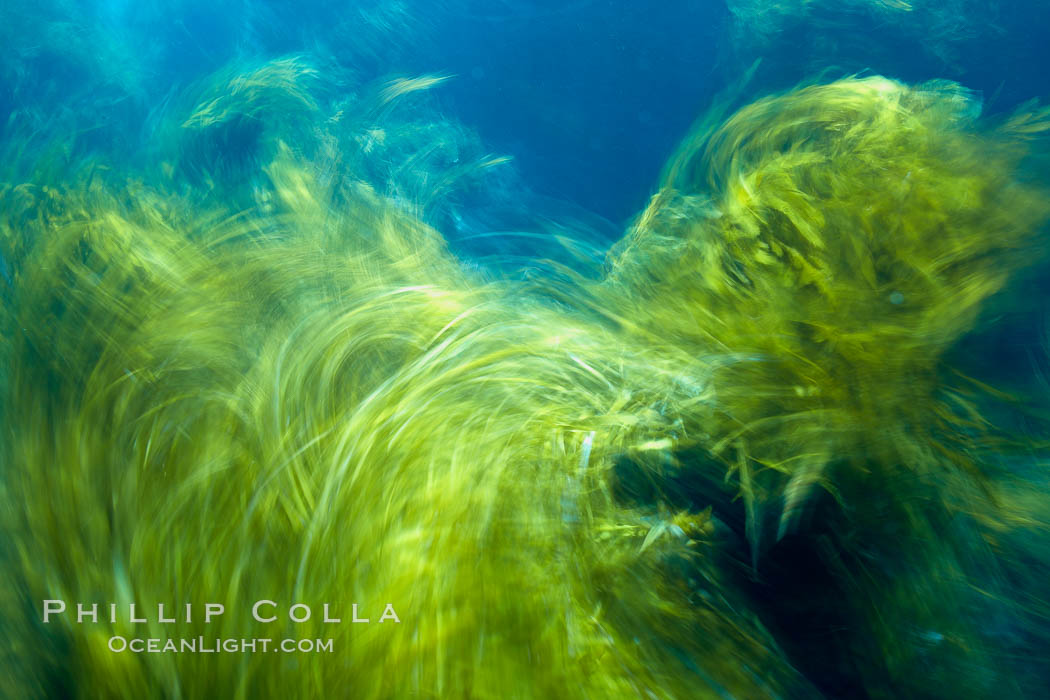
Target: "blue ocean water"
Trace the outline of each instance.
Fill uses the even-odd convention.
[[[881,2],[758,2],[754,0],[643,2],[592,0],[529,2],[465,0],[368,0],[360,2],[58,2],[6,3],[0,14],[0,34],[7,45],[0,88],[0,117],[34,120],[67,110],[125,137],[170,94],[234,60],[262,59],[303,52],[350,72],[359,83],[389,75],[438,74],[453,76],[436,100],[442,113],[476,132],[487,149],[514,157],[523,184],[536,193],[584,209],[612,224],[606,233],[616,232],[644,203],[668,154],[716,91],[738,78],[753,60],[762,60],[752,91],[783,89],[820,74],[836,77],[868,71],[909,81],[953,79],[986,96],[990,110],[1005,110],[1024,100],[1050,93],[1047,72],[1050,6],[1040,1],[915,3],[910,12],[878,12]]]
[[[368,0],[353,2],[61,2],[53,0],[40,3],[7,3],[0,11],[0,35],[6,46],[0,85],[0,117],[34,131],[55,128],[55,115],[76,114],[85,147],[139,149],[149,138],[149,119],[172,95],[233,61],[247,62],[300,53],[347,75],[346,90],[389,76],[431,74],[452,76],[435,97],[429,120],[444,119],[474,132],[485,150],[514,157],[514,177],[487,192],[488,209],[475,205],[469,228],[489,231],[526,229],[538,215],[582,219],[604,239],[613,240],[652,192],[666,157],[719,90],[735,82],[756,61],[761,62],[748,94],[784,89],[813,78],[872,72],[912,82],[935,78],[955,80],[985,96],[986,109],[1004,111],[1027,99],[1050,93],[1047,71],[1050,6],[1039,1],[1002,3],[961,0],[946,3],[820,2],[762,2],[758,0],[641,2],[592,0],[530,2],[466,0]]]

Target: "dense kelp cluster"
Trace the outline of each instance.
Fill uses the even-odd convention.
[[[3,465],[3,691],[13,697],[817,697],[985,697],[996,688],[1021,695],[1037,687],[1015,658],[1040,653],[1037,567],[1045,566],[1046,490],[1036,468],[1044,448],[1038,415],[996,426],[989,417],[1024,408],[951,363],[953,347],[980,327],[988,299],[1008,299],[1011,275],[1038,260],[1049,201],[1035,169],[1047,116],[1033,107],[993,124],[980,121],[976,99],[954,83],[909,86],[879,77],[805,86],[702,121],[670,162],[658,192],[599,271],[587,268],[588,252],[520,275],[457,256],[427,218],[427,205],[504,160],[427,138],[396,107],[441,82],[437,76],[386,81],[335,101],[324,71],[300,57],[226,68],[155,113],[150,158],[131,163],[28,137],[11,140],[0,196]],[[114,653],[113,638],[331,638],[334,654]],[[62,615],[43,624],[41,604],[50,599],[101,605],[98,622]],[[175,623],[130,621],[129,606],[180,609]],[[270,599],[283,612],[273,623],[256,622],[249,608]],[[295,602],[313,606],[311,620],[295,624],[283,613]],[[207,623],[200,611],[219,602],[227,612]],[[389,603],[400,621],[377,622]]]
[[[851,608],[833,635],[857,659],[876,651],[879,662],[857,668],[869,690],[920,696],[927,685],[965,683],[988,693],[985,675],[998,663],[981,653],[983,633],[966,628],[982,622],[959,612],[976,606],[973,575],[999,577],[987,546],[990,530],[1027,518],[1026,508],[998,493],[997,475],[1004,454],[1027,454],[1039,443],[1006,435],[985,417],[991,401],[1011,401],[947,362],[944,354],[975,327],[983,305],[1022,267],[1037,259],[1042,246],[1036,235],[1050,211],[1043,187],[1024,175],[1028,136],[1046,128],[1045,112],[1020,113],[989,129],[978,127],[975,99],[955,84],[933,83],[909,88],[881,77],[810,86],[746,106],[720,125],[700,125],[668,166],[664,184],[613,255],[596,304],[634,333],[709,357],[721,354],[730,359],[712,372],[713,411],[688,427],[679,443],[717,461],[738,487],[744,506],[739,517],[756,569],[784,537],[800,534],[781,553],[803,545],[832,588],[864,600],[868,610]],[[682,460],[676,483],[693,484],[712,475],[706,460]],[[817,490],[836,501],[834,508],[807,507]],[[942,648],[930,652],[930,633]]]

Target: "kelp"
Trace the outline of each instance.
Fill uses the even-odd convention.
[[[719,353],[738,359],[713,371],[714,410],[689,426],[679,447],[717,461],[738,486],[744,512],[738,516],[755,566],[805,519],[806,536],[821,532],[820,568],[831,568],[837,583],[870,602],[853,635],[858,657],[874,644],[885,664],[867,680],[875,688],[911,683],[920,656],[940,682],[972,675],[974,687],[986,687],[985,668],[972,658],[939,670],[927,649],[911,650],[901,628],[957,627],[952,633],[937,632],[961,653],[980,647],[976,632],[959,629],[950,611],[968,606],[975,558],[988,556],[977,521],[1002,522],[1012,505],[994,494],[1002,451],[1033,449],[1029,435],[1018,444],[991,425],[981,410],[1002,396],[950,366],[944,355],[978,323],[981,308],[1019,270],[1044,252],[1036,235],[1050,212],[1045,190],[1023,174],[1029,150],[1024,125],[1040,123],[1041,113],[1019,114],[995,127],[980,124],[978,102],[956,84],[937,82],[910,87],[876,76],[809,86],[748,105],[714,129],[701,128],[683,143],[652,202],[610,257],[608,278],[596,292],[594,305],[624,328],[652,342],[692,349],[697,358]],[[688,483],[708,474],[697,459],[681,461],[679,480]],[[816,492],[840,505],[806,508]]]
[[[22,173],[12,165],[0,194],[3,261],[2,485],[4,694],[19,697],[812,697],[836,683],[871,694],[982,696],[995,683],[1011,683],[1010,668],[994,657],[994,639],[976,628],[978,568],[1000,565],[988,533],[1038,527],[1043,499],[1018,499],[991,467],[1011,447],[979,415],[987,390],[950,372],[944,354],[977,323],[983,303],[1039,251],[1037,234],[1048,214],[1043,190],[1022,174],[1041,116],[983,126],[969,94],[950,83],[910,87],[880,78],[815,85],[757,102],[686,140],[651,203],[613,253],[600,280],[538,275],[522,281],[459,258],[420,214],[428,193],[452,189],[459,175],[416,179],[417,190],[392,188],[364,166],[391,118],[388,102],[433,78],[388,83],[335,119],[313,92],[318,75],[297,59],[217,75],[165,117],[158,169],[50,155]],[[113,637],[332,639],[332,654],[114,653],[107,646]],[[259,123],[234,172],[181,132],[213,132],[246,121]],[[47,598],[100,605],[99,622],[40,618]],[[125,612],[132,602],[142,610],[195,608],[192,621],[131,623]],[[855,626],[818,641],[803,627],[812,601],[824,600],[823,623]],[[249,609],[257,600],[274,600],[283,614],[272,624],[254,622]],[[783,574],[794,564],[821,568],[807,587]],[[293,624],[283,613],[295,602],[312,606],[311,620]],[[225,614],[206,623],[199,613],[206,603],[224,603]],[[1037,448],[1032,437],[1012,443],[1016,455]],[[498,163],[482,156],[464,167],[484,170]],[[377,622],[388,603],[401,621]],[[342,623],[323,622],[324,602]],[[410,161],[432,174],[434,160]]]

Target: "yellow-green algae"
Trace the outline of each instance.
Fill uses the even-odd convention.
[[[777,540],[815,531],[807,504],[831,492],[830,525],[812,538],[835,588],[824,592],[862,628],[846,650],[864,691],[875,697],[981,696],[991,682],[1010,683],[964,606],[972,566],[995,533],[1037,523],[1046,503],[998,486],[984,459],[1038,448],[1036,438],[998,437],[979,415],[984,386],[953,374],[941,358],[974,325],[983,303],[1040,251],[1036,237],[1048,214],[1046,193],[1023,176],[1029,136],[1043,128],[1039,112],[991,126],[977,122],[971,96],[952,83],[909,87],[884,78],[847,79],[761,100],[687,138],[651,203],[612,254],[603,279],[514,282],[457,261],[440,234],[354,173],[360,157],[342,148],[309,91],[316,76],[307,65],[287,60],[219,77],[167,126],[165,163],[155,169],[41,156],[28,176],[12,164],[2,192],[2,249],[11,280],[2,283],[4,594],[2,693],[11,697],[115,697],[590,698],[811,697],[818,693],[785,648],[792,631],[769,626],[745,581],[762,573],[765,555]],[[333,638],[333,654],[133,654],[108,651],[109,637]],[[224,603],[228,613],[210,623],[85,623],[41,621],[42,600],[141,606]],[[247,128],[255,141],[233,177],[190,133]],[[259,625],[247,612],[260,599],[310,603],[316,614],[308,623]],[[375,617],[391,602],[401,623],[348,624],[352,601]],[[748,555],[733,557],[733,507],[741,509]],[[389,90],[361,113],[360,134],[375,129]],[[342,608],[343,625],[323,625],[317,610],[323,601]],[[947,526],[958,513],[970,518],[960,533]],[[627,487],[633,473],[647,489]]]
[[[745,506],[744,527],[756,566],[767,547],[793,530],[812,489],[826,487],[840,503],[842,515],[821,535],[822,561],[848,591],[862,641],[847,655],[868,660],[858,668],[873,696],[919,695],[933,682],[964,696],[989,692],[978,680],[990,664],[965,612],[973,564],[984,556],[990,535],[945,536],[964,514],[993,529],[1024,518],[995,493],[992,477],[995,449],[1024,449],[989,425],[979,412],[989,390],[941,361],[947,349],[973,327],[983,303],[1042,248],[1034,238],[1049,212],[1045,191],[1018,176],[1028,137],[1046,127],[1045,113],[1029,111],[982,130],[972,97],[954,83],[932,83],[909,88],[881,77],[812,86],[758,101],[714,128],[702,123],[668,166],[664,183],[627,237],[618,246],[595,304],[647,342],[692,349],[696,356],[737,358],[712,372],[713,412],[686,416],[688,440],[733,475]],[[936,630],[959,655],[943,668],[908,643],[920,630]],[[711,478],[709,472],[691,473],[696,461],[682,464],[685,480]]]

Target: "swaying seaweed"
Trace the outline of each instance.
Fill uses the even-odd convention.
[[[687,140],[669,166],[664,184],[611,259],[610,277],[597,293],[597,309],[611,308],[626,330],[706,356],[718,353],[741,358],[714,371],[715,410],[686,428],[694,447],[722,464],[739,486],[744,531],[757,569],[765,553],[795,529],[816,489],[828,491],[839,507],[808,514],[807,533],[819,532],[815,564],[830,571],[836,589],[866,602],[849,615],[848,656],[881,659],[859,669],[869,693],[891,694],[922,678],[907,696],[921,695],[925,683],[988,689],[982,640],[955,611],[970,608],[972,575],[991,564],[981,538],[1018,515],[992,482],[1003,452],[1031,450],[996,431],[981,414],[995,394],[942,361],[948,349],[974,327],[983,303],[1042,251],[1034,236],[1049,214],[1045,190],[1018,178],[1025,152],[1023,124],[1039,121],[1039,114],[1017,115],[996,129],[980,129],[972,98],[955,84],[935,83],[909,88],[881,77],[807,87],[748,105],[712,131],[702,128]],[[684,461],[678,479],[690,482],[710,476]],[[947,649],[932,655],[923,639],[933,630]]]
[[[134,167],[55,152],[9,159],[0,197],[0,287],[3,563],[3,695],[31,697],[597,697],[969,697],[1030,692],[1008,656],[1032,640],[1002,642],[1002,628],[1027,630],[1044,610],[1021,602],[1031,585],[1014,574],[1017,531],[1040,533],[1047,520],[1046,489],[1033,496],[1011,459],[1031,463],[1041,439],[991,425],[983,409],[1010,399],[950,366],[949,349],[978,326],[983,305],[1042,252],[1037,235],[1050,213],[1046,191],[1025,169],[1047,121],[1038,111],[985,125],[971,95],[953,83],[908,86],[883,78],[847,79],[763,99],[687,137],[649,206],[612,252],[600,280],[564,273],[519,281],[461,260],[420,216],[427,194],[449,188],[459,175],[417,180],[411,203],[364,164],[391,103],[434,79],[390,83],[336,118],[316,95],[324,76],[296,58],[217,75],[165,117],[159,167]],[[332,638],[334,655],[111,653],[112,636],[147,638]],[[145,611],[194,605],[192,622],[108,620],[108,602]],[[41,604],[48,598],[101,604],[97,624],[66,614],[42,625]],[[274,600],[283,614],[263,629],[247,612],[257,600]],[[240,147],[235,166],[216,162],[205,137]],[[293,624],[283,612],[296,601],[314,605],[311,620]],[[205,623],[204,604],[223,603],[228,613]],[[332,603],[342,624],[323,623],[320,602]],[[499,164],[481,156],[459,166],[469,172]],[[376,623],[389,603],[401,622]],[[351,624],[351,602],[373,623]]]

